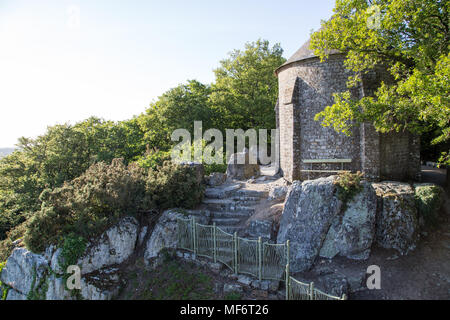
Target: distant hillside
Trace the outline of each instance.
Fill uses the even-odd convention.
[[[0,158],[1,158],[8,155],[9,154],[11,153],[16,149],[12,148],[0,148]]]

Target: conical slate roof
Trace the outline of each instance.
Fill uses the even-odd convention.
[[[292,63],[300,61],[311,58],[317,57],[317,55],[309,48],[311,40],[312,39],[308,39],[294,54],[293,56],[292,56],[282,65],[275,71],[276,73],[283,67]],[[340,52],[336,50],[331,50],[326,53],[331,54],[337,54]]]

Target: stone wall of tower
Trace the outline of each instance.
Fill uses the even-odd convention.
[[[280,165],[284,178],[289,181],[310,179],[329,174],[314,174],[301,172],[302,169],[311,169],[311,164],[304,164],[301,160],[314,159],[352,159],[351,164],[345,164],[344,169],[354,171],[362,171],[368,179],[373,180],[385,179],[400,180],[418,179],[420,172],[420,143],[418,138],[406,133],[379,134],[371,124],[367,123],[355,128],[350,136],[337,132],[331,127],[323,127],[320,122],[314,120],[315,115],[328,106],[333,104],[333,93],[347,91],[347,81],[352,72],[345,69],[343,55],[335,54],[330,56],[326,62],[320,62],[318,58],[310,58],[298,61],[282,67],[278,71],[279,86],[278,119],[277,124],[280,131]],[[361,86],[351,89],[352,95],[357,98],[373,95],[381,82],[388,83],[392,80],[384,67],[378,66],[374,70],[363,75]],[[334,164],[315,165],[312,169],[341,169],[340,165]]]
[[[343,59],[341,55],[331,56],[326,62],[322,63],[316,58],[309,59],[292,64],[279,71],[278,76],[279,80],[280,114],[280,162],[285,178],[289,181],[300,179],[314,178],[318,174],[309,174],[301,173],[300,169],[309,169],[311,165],[302,163],[303,159],[314,159],[351,158],[353,163],[345,165],[345,169],[356,171],[360,169],[359,130],[355,130],[352,136],[348,136],[336,132],[332,127],[324,128],[319,121],[314,120],[315,115],[333,102],[332,93],[346,90],[346,83],[349,73],[343,66]],[[340,165],[332,164],[325,165],[314,165],[314,169],[340,169]]]

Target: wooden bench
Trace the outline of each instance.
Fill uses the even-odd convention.
[[[308,180],[309,178],[309,174],[312,173],[335,173],[348,171],[350,170],[344,170],[344,164],[346,163],[350,163],[353,161],[350,159],[306,159],[301,161],[303,162],[303,163],[312,165],[309,167],[312,169],[304,169],[299,171],[303,172],[307,172],[308,174]],[[341,164],[341,170],[313,170],[313,165],[316,164],[324,164],[326,163]]]

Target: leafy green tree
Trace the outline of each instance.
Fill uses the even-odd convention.
[[[171,135],[174,130],[181,128],[186,129],[192,134],[194,130],[194,121],[202,121],[204,130],[213,127],[213,119],[216,117],[208,102],[211,90],[210,86],[201,83],[195,80],[191,80],[186,83],[169,90],[159,97],[157,101],[152,103],[144,115],[141,115],[137,120],[144,133],[144,141],[152,148],[157,148],[167,152],[173,144],[171,140]]]
[[[240,128],[245,130],[251,128],[257,129],[262,128],[270,129],[275,128],[275,114],[273,110],[278,96],[278,81],[273,71],[286,61],[282,56],[283,51],[278,43],[270,48],[268,40],[259,40],[255,42],[245,44],[244,50],[233,50],[228,57],[220,62],[220,67],[214,70],[216,80],[212,87],[211,101],[212,107],[220,117],[216,119],[216,127],[222,130],[229,128],[235,129]]]
[[[93,164],[102,161],[109,163],[115,158],[122,157],[128,163],[137,159],[144,154],[145,150],[143,135],[136,118],[118,123],[95,118],[90,118],[74,125],[66,124],[49,127],[46,133],[34,139],[19,138],[18,150],[0,160],[0,239],[5,238],[7,231],[20,224],[40,208],[39,196],[44,189],[48,188],[52,189],[60,186],[66,181],[70,181],[79,176]]]
[[[329,51],[334,49],[346,54],[345,65],[356,74],[349,79],[348,86],[353,87],[359,83],[363,74],[381,65],[386,66],[392,77],[392,81],[383,82],[373,96],[357,99],[351,96],[349,91],[335,94],[335,103],[316,116],[316,120],[321,120],[324,126],[332,126],[338,131],[349,134],[351,126],[367,121],[373,123],[378,131],[384,132],[408,130],[413,133],[418,134],[433,132],[432,144],[441,144],[441,151],[448,151],[450,136],[450,95],[449,14],[450,2],[443,0],[337,0],[332,18],[322,23],[322,29],[312,35],[311,48],[324,60]],[[450,165],[450,157],[444,153],[441,160]]]

